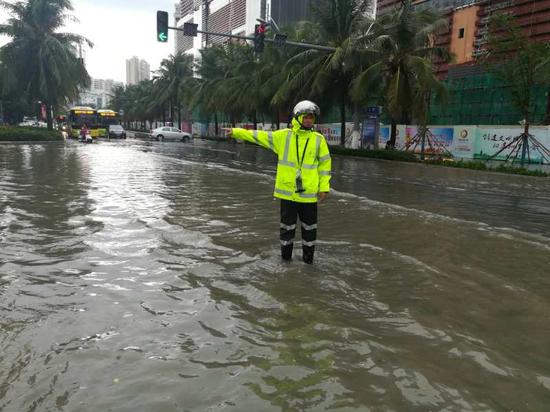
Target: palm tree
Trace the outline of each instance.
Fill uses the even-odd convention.
[[[29,0],[25,3],[21,2],[11,3],[1,0],[0,7],[8,10],[10,17],[6,24],[0,25],[0,33],[11,37],[12,41],[0,49],[2,60],[10,63],[7,69],[17,80],[17,88],[27,93],[33,101],[40,100],[46,104],[47,122],[48,128],[52,129],[52,109],[79,95],[79,88],[88,87],[90,79],[82,60],[77,57],[77,46],[86,43],[91,47],[92,43],[80,35],[58,32],[68,15],[66,13],[73,9],[70,0]]]
[[[193,74],[193,57],[182,53],[178,53],[175,55],[171,55],[166,59],[162,60],[161,64],[153,80],[155,85],[155,98],[156,104],[161,105],[169,103],[172,120],[174,121],[176,112],[179,126],[180,128],[181,122],[182,90],[186,83],[191,81]]]
[[[225,74],[229,67],[225,64],[227,60],[226,51],[224,47],[220,46],[213,46],[200,50],[201,57],[197,62],[197,73],[199,77],[198,81],[196,82],[192,102],[192,107],[200,107],[201,111],[208,116],[214,115],[215,129],[215,134],[218,135],[218,113],[223,110],[224,102],[220,97],[219,93],[221,85],[225,78]]]
[[[375,91],[379,92],[391,117],[391,133],[390,144],[395,145],[397,120],[402,121],[413,115],[419,122],[427,122],[428,105],[433,91],[437,99],[444,99],[445,89],[442,83],[438,80],[432,63],[434,59],[438,62],[450,61],[451,56],[447,51],[434,45],[434,34],[447,26],[447,20],[443,18],[433,9],[415,9],[410,0],[406,0],[391,13],[381,16],[374,25],[371,33],[365,39],[365,49],[363,53],[367,54],[373,63],[367,67],[355,78],[352,93],[355,101],[364,101]]]
[[[137,84],[128,86],[125,92],[125,102],[126,106],[125,111],[125,116],[129,122],[137,122],[140,129],[146,129],[146,122],[154,119],[158,114],[158,107],[155,102],[154,93],[156,86],[153,80],[144,80]]]
[[[350,56],[354,55],[355,40],[365,29],[370,22],[366,15],[372,5],[372,0],[322,0],[315,11],[316,19],[315,23],[304,26],[304,31],[314,42],[334,47],[335,51],[329,52],[314,50],[303,51],[291,58],[286,66],[287,80],[281,87],[274,98],[274,103],[281,103],[288,100],[291,95],[296,97],[317,99],[323,102],[322,106],[326,106],[331,103],[336,103],[340,108],[341,132],[341,145],[345,144],[346,107],[350,104],[349,92],[351,83],[354,77],[354,61]]]
[[[121,109],[125,110],[126,98],[126,90],[124,86],[116,85],[112,90],[109,96],[110,104],[115,111],[120,111]]]
[[[524,127],[523,133],[511,142],[515,144],[506,145],[511,149],[509,157],[518,156],[521,149],[521,166],[523,167],[526,155],[530,161],[530,150],[538,151],[544,158],[550,158],[550,150],[529,133],[529,129],[534,120],[535,106],[535,87],[541,87],[548,86],[550,79],[550,44],[532,41],[522,32],[521,27],[515,18],[504,14],[495,14],[489,21],[489,31],[487,52],[483,59],[490,69],[501,82],[509,87],[512,103],[520,112],[523,118],[521,122]]]

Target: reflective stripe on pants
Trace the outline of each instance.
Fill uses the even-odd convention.
[[[302,225],[301,231],[302,237],[303,259],[306,263],[312,263],[314,254],[317,229],[317,203],[304,203],[291,201],[281,199],[281,220],[280,231],[281,251],[283,259],[290,260],[293,248],[293,240],[295,236],[295,229],[298,216]]]

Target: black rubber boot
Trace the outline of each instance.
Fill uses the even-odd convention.
[[[281,247],[281,253],[282,259],[286,261],[292,261],[293,245],[287,245]]]
[[[308,247],[304,246],[303,249],[303,262],[307,264],[313,264],[314,252],[314,247]]]

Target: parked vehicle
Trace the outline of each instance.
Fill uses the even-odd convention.
[[[186,142],[184,141],[190,141],[192,137],[190,133],[184,132],[176,128],[164,126],[153,130],[151,130],[151,138],[160,141],[167,141],[169,140]]]
[[[108,136],[109,138],[113,138],[126,139],[126,132],[122,126],[120,125],[109,125],[108,128]]]

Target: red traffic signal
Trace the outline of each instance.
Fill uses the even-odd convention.
[[[257,54],[263,52],[265,45],[265,39],[266,25],[262,23],[263,24],[256,24],[255,26],[254,39],[254,50]]]

